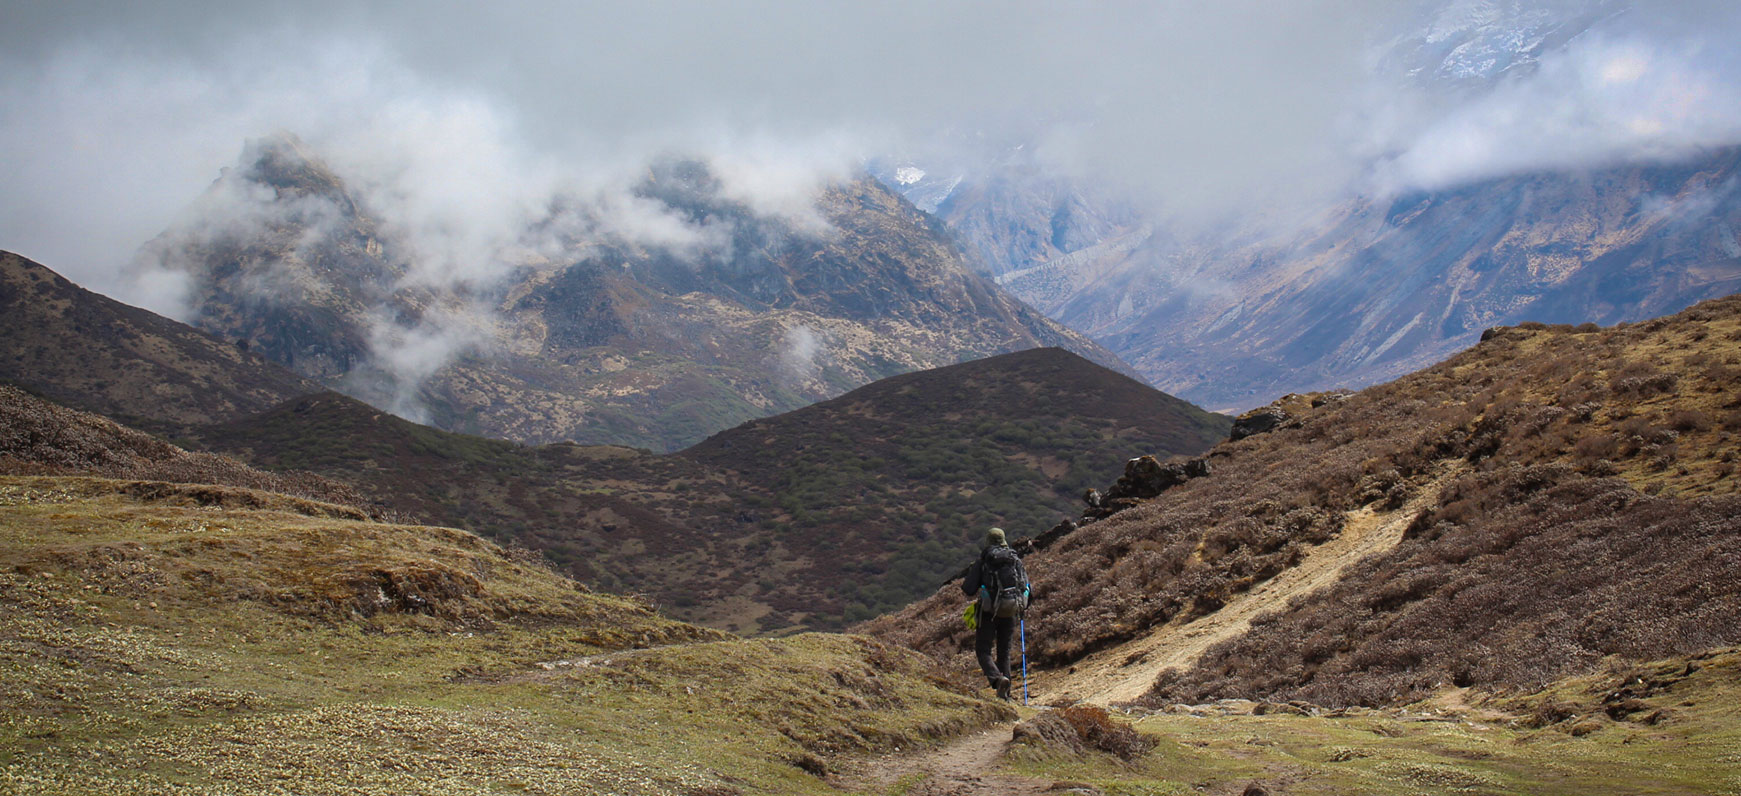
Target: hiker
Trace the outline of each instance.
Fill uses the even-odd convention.
[[[983,672],[1000,698],[1011,699],[1010,647],[1014,630],[1029,601],[1030,585],[1020,559],[1008,545],[1004,530],[995,527],[988,530],[980,557],[968,570],[962,584],[963,593],[977,598],[976,656]],[[994,660],[993,653],[994,640],[996,655]]]

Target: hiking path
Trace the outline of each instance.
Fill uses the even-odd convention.
[[[1367,557],[1390,550],[1402,540],[1404,530],[1420,511],[1436,502],[1444,486],[1463,471],[1453,466],[1426,482],[1400,508],[1379,513],[1370,506],[1348,512],[1343,529],[1335,537],[1310,549],[1299,564],[1239,595],[1211,614],[1190,619],[1174,619],[1150,631],[1146,636],[1085,657],[1065,671],[1040,672],[1029,686],[1035,702],[1045,704],[1060,700],[1110,705],[1134,701],[1149,690],[1163,670],[1190,668],[1211,646],[1246,633],[1256,615],[1285,607],[1290,600],[1334,584],[1348,567]]]
[[[838,784],[853,792],[886,793],[899,787],[901,793],[911,796],[1031,796],[1057,792],[1052,782],[1021,777],[1002,770],[1001,755],[1011,738],[1013,723],[1004,723],[957,739],[945,746],[923,752],[894,754],[865,759],[839,777]]]

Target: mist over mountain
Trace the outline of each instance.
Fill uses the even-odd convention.
[[[1212,220],[1134,202],[1017,144],[995,159],[966,159],[935,148],[876,172],[891,187],[931,203],[935,215],[982,253],[986,271],[1026,302],[1110,347],[1160,387],[1221,410],[1243,409],[1287,392],[1373,384],[1423,367],[1471,344],[1484,326],[1523,320],[1633,322],[1738,290],[1733,123],[1702,101],[1725,90],[1729,55],[1679,27],[1701,9],[1681,6],[1648,16],[1624,3],[1547,4],[1460,1],[1400,16],[1394,37],[1371,44],[1367,69],[1395,105],[1364,107],[1361,134],[1347,139],[1366,171],[1341,192],[1291,206],[1260,202]]]
[[[1125,355],[1151,383],[1217,409],[1247,408],[1286,392],[1373,384],[1418,369],[1472,344],[1486,327],[1525,321],[1611,323],[1649,318],[1741,290],[1741,203],[1738,149],[1727,149],[1682,162],[1512,176],[1379,200],[1353,200],[1324,213],[1318,226],[1294,236],[1181,242],[1140,228],[1038,266],[1004,274],[999,281],[1032,304]]]
[[[560,196],[487,261],[451,269],[419,247],[419,237],[383,220],[365,195],[295,136],[280,134],[255,140],[174,226],[145,246],[133,266],[140,279],[183,284],[189,315],[199,327],[249,346],[306,376],[409,418],[452,429],[531,442],[576,440],[675,450],[744,420],[800,407],[889,375],[1032,347],[1062,345],[1115,368],[1118,358],[1017,302],[968,266],[969,259],[929,218],[867,177],[822,185],[807,201],[774,211],[735,197],[718,164],[674,157],[659,161],[623,196]]]

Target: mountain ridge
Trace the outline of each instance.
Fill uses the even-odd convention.
[[[1062,345],[1114,368],[1127,368],[1116,356],[1021,304],[968,266],[969,256],[929,217],[867,176],[823,187],[810,208],[827,230],[757,211],[731,196],[706,164],[679,159],[654,163],[634,197],[699,236],[698,251],[624,238],[587,205],[557,203],[526,232],[525,253],[480,277],[446,285],[425,275],[413,251],[376,220],[338,175],[291,137],[256,140],[195,206],[194,221],[171,228],[145,247],[140,262],[192,278],[195,323],[242,340],[310,378],[369,402],[451,430],[536,442],[570,441],[619,443],[671,451],[742,421],[802,406],[889,375],[1029,347]],[[237,214],[240,206],[250,223],[210,224],[201,214]],[[449,353],[431,364],[427,351]]]
[[[319,385],[288,372],[258,354],[175,321],[83,289],[45,267],[16,254],[0,251],[0,333],[9,343],[8,355],[0,357],[0,379],[22,384],[63,403],[136,422],[159,425],[217,422],[260,410],[294,396],[320,390]]]

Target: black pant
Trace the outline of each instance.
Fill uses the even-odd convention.
[[[975,642],[976,652],[979,663],[990,684],[995,686],[1000,677],[1013,679],[1010,667],[1010,650],[1012,638],[1018,620],[1014,618],[987,618],[981,620],[976,631]],[[994,636],[996,648],[996,657],[994,662],[993,655]]]

